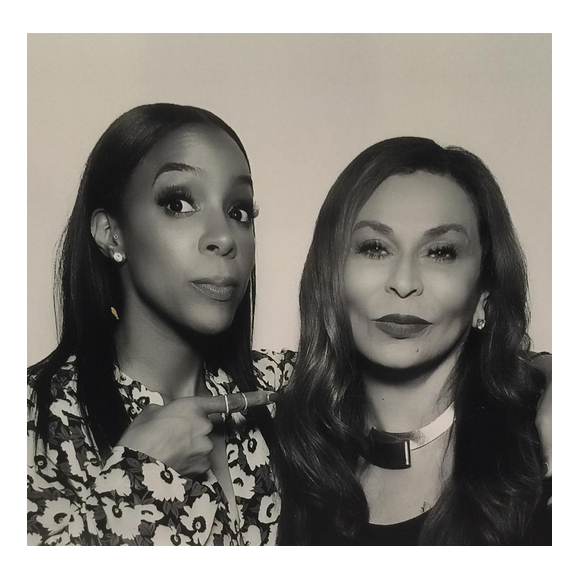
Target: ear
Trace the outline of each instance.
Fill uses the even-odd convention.
[[[116,251],[123,253],[120,231],[116,222],[113,218],[102,209],[96,209],[91,216],[91,233],[101,252],[107,257],[112,258]]]
[[[483,320],[485,323],[486,319],[485,306],[489,296],[489,292],[484,290],[481,294],[474,312],[472,322],[472,327],[477,329],[478,320]]]

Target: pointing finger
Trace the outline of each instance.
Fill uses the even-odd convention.
[[[215,413],[225,413],[242,412],[251,407],[266,405],[276,402],[278,395],[277,393],[262,391],[230,394],[226,396],[221,395],[204,398],[199,398],[199,403],[203,411],[208,414]]]

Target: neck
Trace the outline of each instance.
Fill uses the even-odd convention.
[[[388,369],[366,362],[363,366],[362,378],[369,406],[369,425],[388,432],[403,432],[417,430],[429,424],[441,414],[452,403],[452,394],[448,387],[449,379],[457,358],[455,353],[433,366],[407,370]]]
[[[178,332],[162,322],[152,312],[144,312],[142,308],[133,308],[127,303],[115,334],[115,342],[119,367],[132,378],[144,384],[148,389],[161,393],[165,399],[172,400],[197,394],[204,383],[204,358],[195,338]]]

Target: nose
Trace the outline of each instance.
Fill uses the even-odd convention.
[[[406,298],[413,295],[420,296],[423,292],[423,284],[419,266],[411,256],[400,256],[392,261],[389,265],[389,272],[385,287],[385,291],[397,294],[401,298]]]
[[[199,241],[199,249],[201,253],[212,253],[216,255],[230,258],[234,258],[237,253],[237,244],[226,216],[220,216],[214,215],[207,220],[204,231]]]

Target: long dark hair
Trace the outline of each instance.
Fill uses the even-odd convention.
[[[61,314],[59,345],[49,356],[29,369],[35,377],[34,383],[38,413],[36,437],[45,440],[49,436],[48,409],[51,403],[51,383],[54,375],[71,354],[76,356],[78,398],[99,450],[103,453],[116,444],[129,422],[114,375],[116,356],[114,337],[115,320],[111,313],[111,305],[122,315],[123,299],[119,276],[111,260],[103,256],[89,231],[93,211],[101,207],[113,216],[119,212],[125,190],[135,169],[152,147],[172,132],[184,126],[199,126],[223,131],[233,139],[247,159],[247,154],[238,136],[225,122],[211,112],[195,107],[161,103],[139,106],[127,112],[114,121],[101,137],[88,158],[72,213],[61,239],[56,270],[55,305]],[[252,330],[255,295],[255,270],[252,270],[250,282],[230,328],[214,342],[205,364],[225,369],[243,392],[255,390],[251,351]]]
[[[453,473],[435,507],[431,509],[422,533],[421,542],[435,544],[516,544],[528,526],[541,488],[541,464],[538,438],[533,424],[538,378],[525,358],[531,344],[528,335],[527,276],[525,262],[504,198],[491,172],[477,156],[457,147],[443,148],[430,140],[410,136],[381,141],[364,151],[349,164],[332,187],[320,211],[302,277],[300,289],[301,330],[297,365],[291,382],[277,406],[277,436],[276,465],[282,488],[282,513],[279,528],[279,544],[352,543],[368,520],[368,505],[357,476],[364,440],[366,399],[357,363],[357,356],[342,291],[343,271],[355,218],[379,185],[388,177],[424,171],[451,178],[469,195],[475,209],[483,252],[480,276],[481,287],[490,292],[485,308],[487,325],[483,331],[471,331],[455,368],[453,384],[456,414]]]

